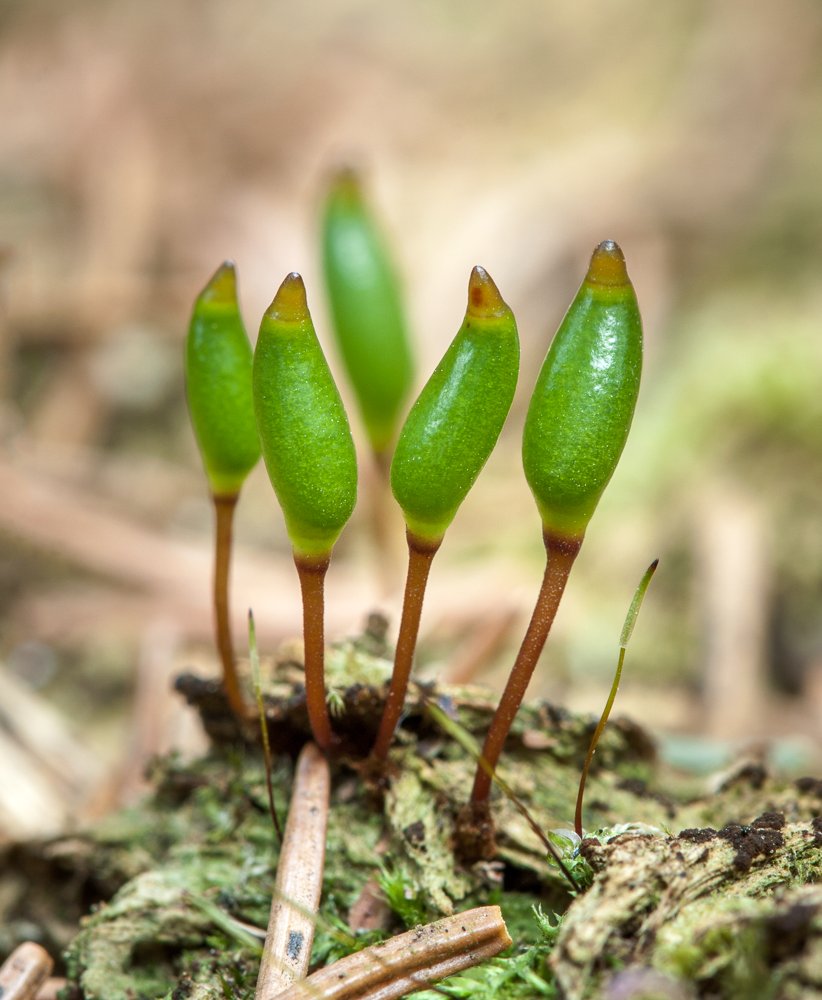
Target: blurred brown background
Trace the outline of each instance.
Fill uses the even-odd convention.
[[[402,269],[423,381],[460,324],[470,266],[486,265],[517,315],[524,349],[520,391],[500,446],[459,515],[432,572],[419,661],[426,673],[502,684],[536,592],[543,565],[538,520],[520,469],[519,440],[525,406],[551,334],[582,277],[592,245],[611,236],[625,249],[646,323],[647,361],[639,410],[623,462],[595,517],[532,693],[598,712],[610,682],[622,619],[641,572],[655,555],[662,561],[637,629],[617,706],[662,736],[664,752],[694,768],[717,766],[740,746],[798,770],[816,766],[822,723],[822,539],[819,498],[822,481],[822,12],[814,0],[705,0],[701,2],[385,2],[354,0],[301,5],[262,1],[139,3],[122,0],[6,0],[0,7],[0,597],[0,835],[57,829],[71,816],[105,808],[137,782],[145,754],[173,744],[195,751],[199,732],[168,692],[171,676],[188,663],[213,672],[209,596],[211,512],[185,410],[180,352],[192,299],[222,258],[236,259],[250,334],[286,271],[302,271],[317,326],[337,372],[318,272],[317,209],[326,175],[340,160],[361,164]],[[256,469],[240,504],[234,594],[239,649],[245,609],[253,604],[265,653],[299,630],[298,591],[279,512],[262,469]],[[329,635],[353,634],[376,606],[396,619],[403,561],[375,565],[364,493],[328,578]]]

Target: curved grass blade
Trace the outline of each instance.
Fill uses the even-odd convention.
[[[660,560],[656,559],[650,565],[643,576],[635,592],[621,632],[618,661],[611,689],[600,719],[590,742],[581,773],[575,813],[574,828],[577,835],[582,837],[582,811],[585,787],[590,766],[600,738],[608,720],[619,687],[627,646],[629,642],[643,601],[649,585]]]
[[[259,715],[269,809],[279,843],[282,843],[283,835],[275,804],[272,777],[272,759],[262,691],[259,654],[256,639],[256,632],[253,611],[249,608],[248,615],[249,649],[254,694]]]

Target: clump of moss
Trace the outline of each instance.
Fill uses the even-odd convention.
[[[732,983],[750,935],[763,935],[797,905],[814,901],[801,888],[822,875],[812,814],[818,810],[815,785],[778,784],[763,776],[754,787],[738,782],[718,796],[681,802],[669,775],[661,773],[645,733],[620,718],[606,731],[590,786],[589,823],[602,829],[597,840],[583,840],[579,856],[569,842],[565,860],[588,867],[594,884],[575,899],[528,824],[505,797],[493,804],[499,818],[498,863],[464,867],[452,855],[452,824],[476,762],[428,719],[421,691],[413,689],[392,758],[399,770],[390,790],[380,798],[359,778],[353,757],[335,764],[321,919],[311,958],[320,965],[413,923],[486,903],[499,903],[516,944],[511,953],[458,978],[448,986],[454,996],[497,997],[551,996],[557,980],[568,997],[595,996],[617,965],[644,962],[675,980],[709,984],[716,961]],[[110,866],[114,857],[125,881],[112,898],[86,918],[68,953],[68,969],[76,999],[253,997],[259,948],[239,923],[265,927],[279,851],[267,807],[264,769],[258,747],[228,737],[231,714],[224,695],[202,684],[198,690],[216,731],[225,733],[208,756],[188,766],[171,757],[154,768],[155,792],[140,809],[111,818],[90,836],[98,839],[97,861]],[[542,704],[526,704],[519,715],[501,772],[545,830],[570,826],[577,776],[594,721]],[[367,705],[365,751],[376,728],[391,661],[350,641],[329,655],[330,681],[345,705]],[[275,667],[265,696],[272,733],[285,726],[295,752],[309,733],[302,690],[289,657]],[[477,737],[484,732],[494,705],[486,692],[464,688],[437,688],[426,692]],[[392,915],[384,931],[349,932],[349,910],[367,883],[381,877]],[[668,918],[672,887],[706,880],[708,887]],[[273,776],[280,801],[288,799],[291,781],[291,755],[280,751]],[[803,952],[783,960],[774,949],[767,953],[771,978],[807,959]],[[752,824],[763,806],[786,817],[784,827]],[[616,882],[633,870],[637,892],[628,898]],[[603,945],[586,966],[579,941]],[[643,935],[642,927],[659,920],[659,934]],[[564,917],[534,918],[533,906]],[[819,934],[812,919],[806,940],[818,943]],[[725,933],[721,928],[745,925],[746,934]]]

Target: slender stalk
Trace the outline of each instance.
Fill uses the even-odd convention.
[[[476,908],[414,929],[340,959],[280,994],[276,1000],[394,1000],[424,988],[436,981],[475,965],[500,953],[512,944],[498,905]]]
[[[302,596],[306,703],[310,725],[315,742],[324,752],[328,752],[338,740],[332,730],[327,707],[324,677],[324,580],[330,561],[330,555],[320,556],[302,556],[294,553],[294,561],[298,572]]]
[[[373,756],[380,761],[386,759],[404,702],[413,662],[426,586],[433,558],[441,544],[440,540],[433,542],[420,538],[406,531],[409,558],[402,613],[391,680],[384,710],[373,751]]]
[[[0,967],[0,996],[5,1000],[33,1000],[41,986],[47,981],[53,966],[53,961],[46,951],[39,945],[31,941],[20,944]]]
[[[216,518],[213,593],[215,617],[216,642],[222,665],[224,686],[231,710],[238,719],[245,719],[248,713],[239,682],[231,633],[228,594],[234,513],[239,494],[227,495],[212,494]]]
[[[470,801],[476,807],[488,801],[492,783],[492,775],[551,628],[572,567],[581,545],[581,539],[567,539],[546,532],[544,536],[547,558],[545,573],[533,613],[514,665],[492,721],[482,751],[482,757],[487,767],[478,766]]]
[[[329,809],[330,775],[327,759],[312,742],[304,746],[298,759],[285,833],[279,860],[269,922],[255,995],[256,1000],[272,1000],[305,976],[308,967],[322,887]]]

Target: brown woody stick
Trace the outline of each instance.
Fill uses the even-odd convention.
[[[54,964],[47,952],[39,945],[33,942],[24,942],[15,949],[0,968],[0,996],[5,1000],[33,1000],[41,986],[46,982]]]
[[[395,1000],[497,955],[512,943],[498,906],[476,908],[414,929],[339,960],[277,995],[275,1000]]]
[[[322,885],[329,803],[330,775],[327,760],[314,743],[307,743],[298,758],[291,800],[278,867],[268,927],[255,996],[257,1000],[271,1000],[298,980],[304,977],[308,967]]]

